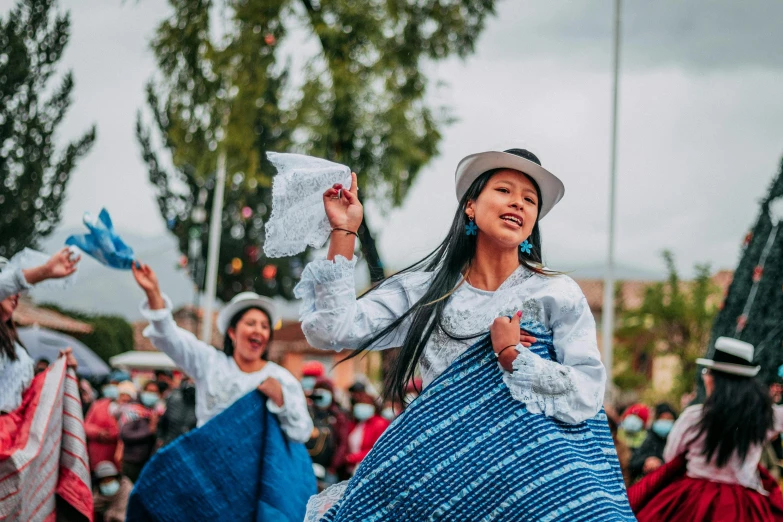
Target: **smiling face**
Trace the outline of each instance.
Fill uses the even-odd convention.
[[[525,175],[515,170],[503,169],[492,175],[479,195],[475,200],[469,200],[464,211],[468,217],[473,217],[481,235],[504,247],[516,249],[531,235],[538,216],[539,200],[535,184]]]
[[[5,322],[11,319],[12,315],[18,304],[20,295],[19,294],[15,294],[1,301],[0,302],[0,322]]]
[[[255,361],[261,359],[267,347],[271,334],[271,327],[269,319],[266,313],[258,309],[248,309],[241,317],[235,327],[228,328],[228,334],[234,346],[234,351],[233,356],[236,360],[248,362]]]

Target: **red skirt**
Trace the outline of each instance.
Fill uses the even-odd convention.
[[[680,522],[703,521],[725,522],[744,521],[783,521],[783,496],[777,483],[762,466],[758,467],[764,489],[770,492],[769,496],[765,496],[756,491],[737,484],[729,484],[691,478],[683,475],[686,461],[682,458],[670,462],[644,478],[628,490],[629,499],[634,512],[640,522],[655,521]]]

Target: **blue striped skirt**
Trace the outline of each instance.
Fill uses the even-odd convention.
[[[567,424],[546,416],[529,413],[524,404],[514,400],[505,384],[490,345],[485,339],[471,347],[425,390],[386,431],[359,467],[339,499],[320,518],[321,522],[344,521],[414,521],[437,520],[482,521],[633,521],[615,449],[604,411],[587,421],[577,424]],[[540,356],[555,360],[551,340],[536,343],[532,349]]]

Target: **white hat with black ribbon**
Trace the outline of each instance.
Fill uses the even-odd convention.
[[[709,368],[712,370],[735,375],[747,377],[754,377],[760,372],[760,366],[753,364],[754,354],[754,347],[752,344],[728,337],[719,337],[715,343],[715,350],[712,359],[700,358],[696,360],[696,364]]]

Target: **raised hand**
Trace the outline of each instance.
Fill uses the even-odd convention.
[[[48,279],[64,278],[74,273],[81,258],[81,256],[72,257],[72,253],[69,247],[65,247],[55,254],[44,264],[40,266],[23,270],[23,274],[27,282],[31,284],[35,284]]]
[[[336,184],[325,192],[323,196],[325,210],[330,224],[334,228],[341,228],[352,232],[356,232],[361,224],[363,219],[363,207],[358,198],[357,174],[352,173],[352,180],[351,187],[347,189],[340,184]]]
[[[146,293],[150,309],[160,309],[166,307],[161,294],[157,277],[153,270],[148,265],[135,261],[131,268],[135,279],[140,288]]]

